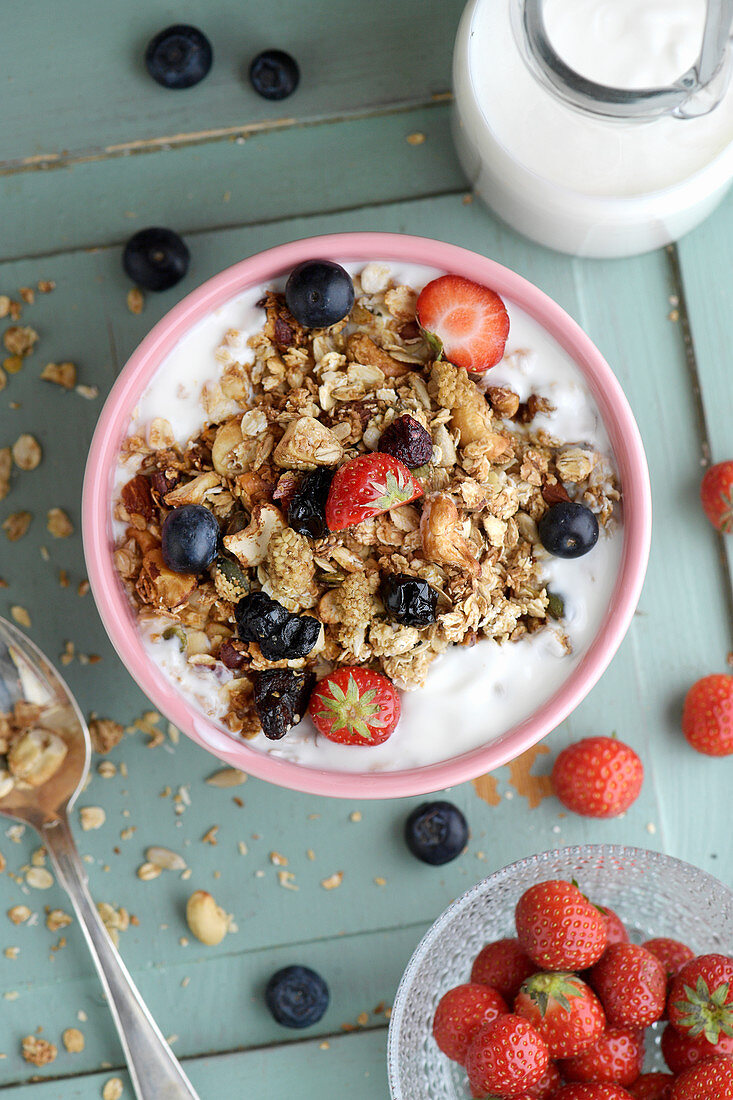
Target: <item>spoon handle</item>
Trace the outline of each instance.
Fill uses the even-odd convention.
[[[111,940],[98,914],[87,885],[87,877],[67,820],[63,818],[52,824],[45,825],[39,830],[60,882],[68,893],[81,926],[109,1003],[124,1051],[132,1083],[138,1100],[200,1100],[149,1012]]]

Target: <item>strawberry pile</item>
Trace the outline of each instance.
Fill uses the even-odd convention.
[[[695,955],[687,946],[669,938],[654,938],[641,945],[631,943],[620,918],[611,910],[593,904],[574,883],[551,879],[527,889],[515,909],[516,936],[485,944],[473,963],[469,982],[449,990],[440,1000],[433,1019],[433,1036],[442,1053],[465,1067],[472,1097],[484,1100],[714,1100],[733,1100],[733,958],[719,954]],[[665,1020],[661,1048],[670,1073],[642,1073],[645,1049],[644,1028]]]

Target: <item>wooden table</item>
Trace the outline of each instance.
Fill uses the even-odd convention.
[[[733,760],[714,761],[692,753],[679,734],[680,699],[694,678],[725,669],[731,638],[733,539],[724,544],[700,513],[696,493],[704,464],[732,456],[733,196],[704,226],[674,247],[627,261],[591,262],[553,254],[507,231],[468,194],[450,142],[449,51],[463,0],[355,3],[351,0],[189,3],[184,13],[159,0],[112,5],[76,0],[54,6],[32,0],[4,14],[0,50],[0,295],[52,279],[57,289],[24,306],[22,320],[40,333],[37,347],[2,392],[0,446],[30,431],[44,447],[38,470],[15,473],[0,518],[25,509],[34,514],[28,534],[12,544],[2,536],[0,614],[16,605],[29,611],[32,637],[53,657],[75,650],[64,671],[84,710],[130,725],[150,708],[108,644],[90,596],[77,594],[85,573],[79,536],[79,496],[86,448],[107,390],[139,339],[179,298],[215,271],[260,249],[301,236],[343,229],[394,230],[434,236],[476,249],[523,273],[554,297],[580,322],[614,366],[638,418],[651,467],[655,512],[651,563],[637,618],[609,671],[574,716],[522,760],[449,794],[468,816],[473,835],[465,855],[439,870],[410,858],[401,840],[402,822],[416,800],[355,805],[295,794],[251,780],[234,792],[204,784],[217,762],[185,739],[149,747],[147,734],[131,732],[110,756],[118,771],[107,779],[96,772],[79,805],[102,805],[107,821],[98,831],[77,832],[96,899],[125,907],[136,920],[120,937],[121,953],[204,1100],[215,1097],[385,1098],[386,1013],[406,961],[425,928],[452,898],[495,869],[530,852],[583,841],[623,842],[668,851],[733,882],[730,800]],[[52,933],[45,927],[45,906],[69,908],[61,889],[30,890],[22,880],[37,840],[1,829],[0,846],[8,867],[0,879],[0,944],[18,957],[0,956],[0,1078],[8,1100],[92,1100],[121,1065],[121,1051],[76,925]],[[565,814],[546,786],[551,759],[570,739],[614,732],[637,748],[647,768],[643,795],[624,818],[598,823]],[[147,296],[142,314],[128,311],[119,248],[133,231],[149,224],[169,225],[185,235],[193,256],[188,278],[169,293]],[[158,87],[145,75],[140,56],[149,36],[181,15],[201,26],[213,40],[216,66],[202,86],[177,94]],[[281,1030],[262,1007],[262,986],[272,971],[293,961],[313,966],[328,978],[333,1002],[322,1022],[304,1034]],[[273,45],[288,49],[302,62],[302,85],[292,99],[273,105],[257,97],[242,76],[253,53]],[[182,909],[193,887],[210,889],[240,927],[217,948],[205,948],[188,935]],[[193,873],[187,881],[172,871],[146,882],[135,875],[151,843],[181,851]],[[38,1029],[60,1047],[56,1061],[37,1072],[20,1057],[20,1038]],[[83,392],[68,392],[38,379],[46,362],[75,361]],[[46,512],[63,507],[74,522],[74,536],[58,541],[46,529]],[[86,1037],[84,1052],[66,1053],[60,1032],[77,1025]],[[3,914],[15,904],[28,904],[35,917],[16,927]],[[272,852],[287,857],[291,889],[280,883]],[[343,870],[342,886],[326,891],[321,881]],[[216,844],[201,841],[217,825]]]

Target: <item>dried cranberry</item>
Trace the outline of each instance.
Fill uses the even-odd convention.
[[[263,592],[253,592],[242,598],[235,607],[235,615],[240,639],[245,642],[256,642],[265,658],[271,661],[295,659],[307,656],[316,644],[321,628],[320,621],[311,616],[294,614]]]
[[[288,505],[288,523],[298,533],[316,539],[322,537],[327,533],[325,514],[326,502],[335,471],[328,468],[321,468],[305,475],[296,489]]]
[[[240,669],[247,663],[247,655],[236,648],[231,641],[227,640],[222,643],[219,652],[219,658],[226,667],[230,669]]]
[[[406,625],[418,627],[428,625],[435,622],[438,596],[438,591],[421,578],[401,573],[390,573],[383,577],[380,588],[380,594],[389,618]]]
[[[420,423],[406,413],[394,421],[382,434],[377,448],[379,452],[388,454],[404,463],[409,469],[418,468],[431,461],[433,448],[431,435]]]
[[[281,317],[277,317],[274,324],[274,338],[276,343],[282,347],[289,347],[293,340],[294,333],[291,327]]]
[[[300,721],[306,712],[316,678],[314,673],[297,671],[289,669],[274,669],[253,673],[253,682],[255,707],[266,737],[273,740],[280,740],[295,725]]]

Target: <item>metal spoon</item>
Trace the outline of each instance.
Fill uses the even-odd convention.
[[[90,767],[91,745],[88,728],[69,689],[42,652],[15,626],[0,617],[0,713],[11,711],[16,702],[24,701],[43,708],[37,726],[57,734],[65,743],[68,751],[59,769],[40,786],[23,789],[16,786],[0,800],[0,814],[32,826],[40,835],[60,881],[70,897],[103,986],[121,1040],[134,1090],[139,1100],[199,1100],[193,1088],[151,1016],[100,919],[88,889],[87,877],[68,822],[68,813],[84,785]]]

